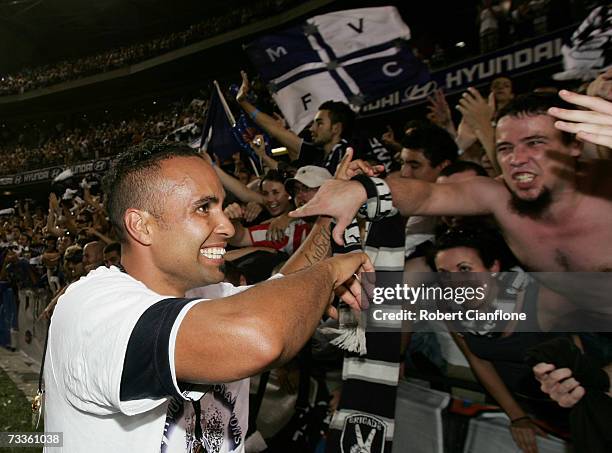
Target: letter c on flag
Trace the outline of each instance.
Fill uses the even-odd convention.
[[[388,77],[393,77],[397,76],[403,72],[403,70],[396,61],[392,61],[384,64],[382,68],[383,73]],[[392,68],[394,65],[396,68],[394,71]]]

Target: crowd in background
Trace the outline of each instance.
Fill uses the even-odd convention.
[[[262,0],[236,8],[223,15],[216,15],[192,25],[188,29],[142,42],[105,51],[97,54],[31,68],[26,68],[16,73],[4,75],[0,81],[0,95],[21,94],[25,92],[84,77],[124,67],[188,45],[282,11],[294,4],[298,0]],[[483,0],[479,8],[476,22],[480,41],[480,52],[484,53],[573,23],[578,20],[577,7],[585,8],[589,5],[573,5],[580,2],[567,1],[560,5],[549,0],[526,0],[522,1],[496,0]],[[450,49],[434,41],[414,50],[423,59],[433,68],[440,67],[451,62],[449,58],[458,49]],[[478,49],[471,49],[469,53],[476,54]],[[462,51],[461,56],[465,57],[466,53]]]
[[[465,58],[469,55],[491,52],[527,39],[542,35],[577,22],[581,19],[581,9],[588,9],[587,5],[575,1],[531,0],[516,1],[504,0],[482,0],[479,5],[475,22],[479,44],[472,48],[465,42],[445,44],[435,41],[418,49],[418,53],[429,65],[433,69],[440,68],[451,63],[458,58]]]
[[[545,34],[550,31],[572,23],[571,2],[554,2],[550,0],[531,0],[519,2],[484,0],[480,7],[478,20],[480,43],[480,51],[484,53],[495,50],[499,47],[520,41],[524,39]]]
[[[60,123],[53,126],[41,123],[25,125],[17,130],[5,130],[2,135],[4,143],[0,144],[0,153],[3,157],[0,163],[0,175],[10,174],[57,165],[64,166],[83,161],[116,155],[116,150],[139,142],[144,138],[162,138],[174,130],[190,124],[201,124],[207,101],[196,99],[189,101],[178,101],[170,105],[165,109],[154,113],[134,112],[125,119],[114,119],[106,121],[93,121],[81,119],[78,124],[70,127]]]
[[[0,176],[57,165],[65,165],[116,154],[115,150],[129,144],[137,143],[144,138],[157,138],[164,137],[173,130],[190,124],[201,125],[208,97],[199,95],[203,100],[178,101],[163,110],[154,113],[134,112],[124,118],[104,120],[88,120],[84,118],[73,124],[25,124],[18,130],[1,127],[0,132]],[[5,76],[0,85],[0,94],[12,93],[84,76],[90,73],[122,66],[220,32],[221,28],[228,29],[235,22],[242,24],[259,17],[271,7],[279,10],[286,6],[288,1],[260,2],[228,13],[228,19],[216,16],[192,26],[189,30],[152,41],[109,51],[99,55],[36,68],[14,76]],[[481,47],[483,52],[553,29],[568,22],[570,15],[565,15],[565,23],[557,19],[559,8],[552,8],[549,0],[533,0],[522,2],[496,2],[488,0],[483,2],[479,13],[480,21]],[[439,66],[446,61],[443,49],[436,44],[434,51],[422,56],[434,66]]]
[[[256,20],[266,18],[271,14],[280,13],[296,2],[296,0],[262,0],[234,8],[225,14],[211,16],[191,26],[185,30],[158,37],[145,42],[140,42],[92,55],[31,68],[27,68],[15,73],[2,76],[0,83],[0,95],[7,95],[18,94],[72,80],[117,69],[152,58],[250,23]]]

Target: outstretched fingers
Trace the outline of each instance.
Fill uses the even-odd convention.
[[[348,174],[349,167],[353,157],[354,151],[352,147],[348,147],[338,166],[334,175],[335,179],[347,180],[352,177]]]
[[[336,288],[335,293],[340,299],[354,310],[359,311],[361,310],[361,289],[359,285],[354,278],[353,278]]]
[[[556,107],[552,107],[547,111],[550,115],[565,121],[570,121],[574,123],[584,123],[597,125],[612,126],[612,114],[601,113],[596,111],[578,110],[569,110]]]
[[[610,148],[612,148],[612,135],[604,134],[598,134],[581,131],[577,133],[577,138],[583,141],[585,141]]]
[[[608,115],[612,115],[612,103],[596,96],[583,95],[566,90],[560,90],[559,95],[562,99],[573,104],[598,112]]]

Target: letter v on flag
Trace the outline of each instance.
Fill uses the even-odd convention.
[[[248,44],[245,49],[252,62],[266,83],[280,109],[294,132],[299,132],[312,120],[320,104],[328,100],[348,102],[356,112],[366,102],[379,98],[397,89],[416,84],[423,84],[431,79],[426,66],[415,58],[409,47],[410,31],[395,7],[389,6],[338,11],[313,17],[299,25],[264,36]]]

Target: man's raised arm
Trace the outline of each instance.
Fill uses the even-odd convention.
[[[225,189],[233,194],[244,203],[253,202],[261,204],[265,204],[265,199],[260,193],[248,188],[247,186],[240,181],[223,170],[220,166],[213,163],[212,158],[207,152],[203,152],[202,155],[213,168]]]
[[[287,148],[290,156],[294,160],[298,158],[302,142],[302,139],[291,131],[286,129],[278,123],[276,119],[269,115],[260,111],[252,104],[248,100],[247,96],[250,89],[250,83],[245,71],[241,71],[242,83],[237,95],[236,100],[243,110],[261,127],[268,133]]]

